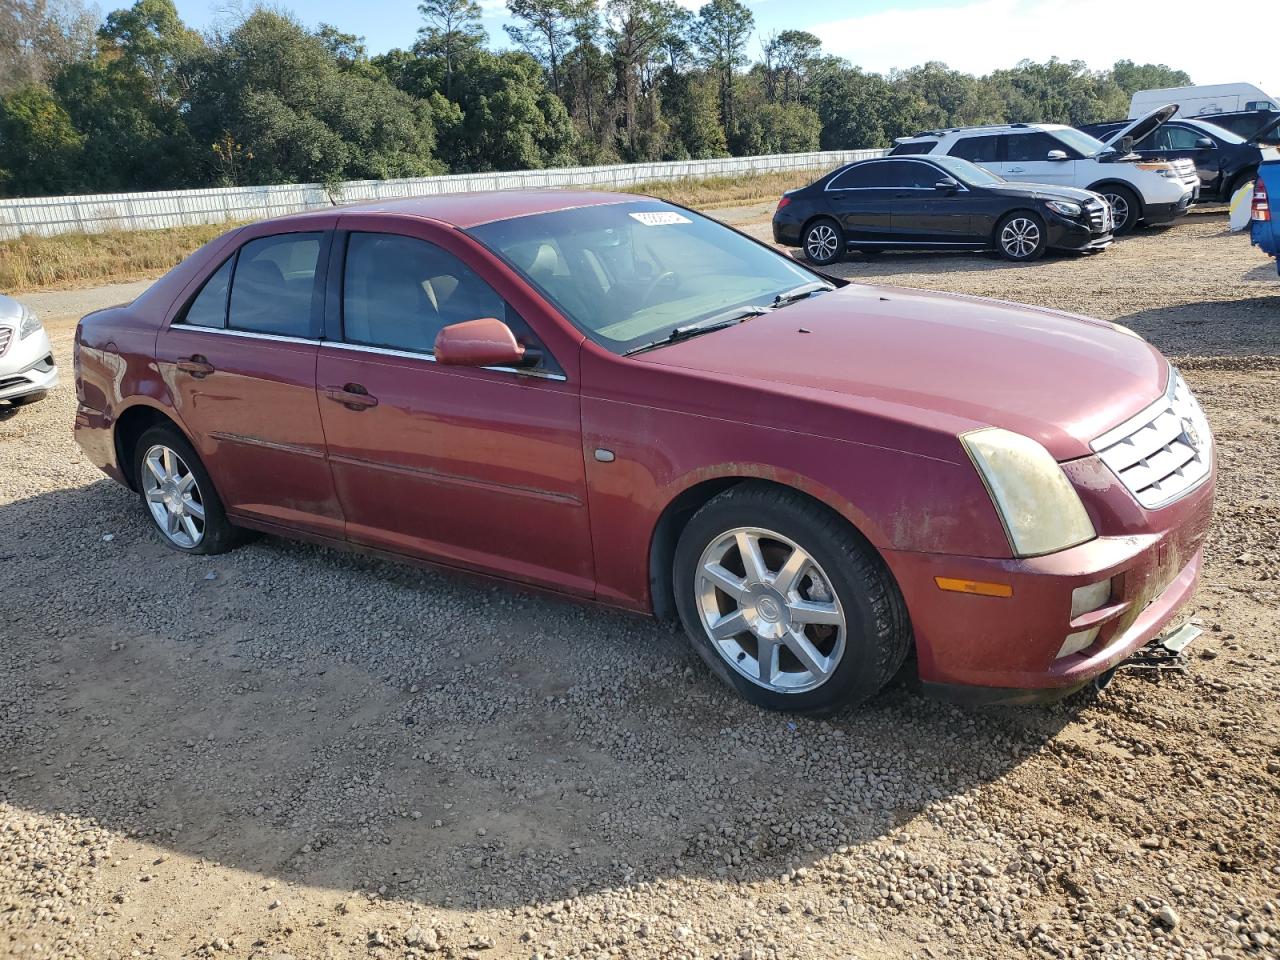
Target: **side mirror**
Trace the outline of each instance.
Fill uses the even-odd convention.
[[[1212,139],[1208,137],[1200,137],[1195,142],[1195,147],[1198,149],[1213,149],[1216,145]]]
[[[517,341],[510,328],[500,320],[491,317],[472,320],[449,325],[440,330],[434,343],[434,354],[437,362],[450,365],[483,367],[488,366],[519,366],[525,361],[526,351]]]
[[[950,177],[945,177],[935,183],[935,190],[946,193],[954,193],[959,189],[960,185],[958,181]]]
[[[1065,161],[1069,159],[1067,153],[1062,150],[1055,149],[1048,152],[1047,157],[1048,161]]]

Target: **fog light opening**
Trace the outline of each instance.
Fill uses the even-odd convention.
[[[1072,593],[1070,616],[1071,620],[1102,608],[1111,600],[1112,584],[1109,579],[1075,588]],[[1101,630],[1101,624],[1067,635],[1056,657],[1060,659],[1085,650],[1095,642]]]

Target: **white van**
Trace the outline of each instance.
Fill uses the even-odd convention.
[[[1176,117],[1211,117],[1216,114],[1240,111],[1267,110],[1277,110],[1277,101],[1255,85],[1244,83],[1192,86],[1139,91],[1133,95],[1128,116],[1134,118],[1143,116],[1165,104],[1176,103],[1179,107]]]

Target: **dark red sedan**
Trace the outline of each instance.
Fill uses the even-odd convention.
[[[851,284],[825,277],[712,220],[658,200],[596,193],[518,192],[408,200],[287,217],[234,230],[198,251],[132,303],[84,317],[76,337],[77,441],[96,465],[135,491],[168,544],[191,554],[225,551],[252,529],[460,568],[681,622],[719,676],[764,707],[820,712],[874,695],[914,651],[919,677],[931,693],[1009,702],[1064,693],[1104,673],[1163,629],[1195,589],[1213,497],[1213,443],[1203,413],[1178,374],[1152,346],[1118,325],[988,300]]]

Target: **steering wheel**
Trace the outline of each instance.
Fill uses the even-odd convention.
[[[664,284],[675,286],[679,285],[679,279],[673,271],[665,271],[650,281],[640,299],[640,308],[648,307],[651,299],[660,286]]]

